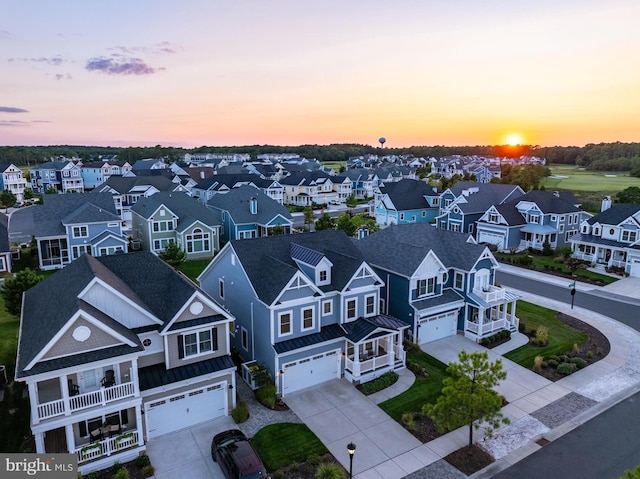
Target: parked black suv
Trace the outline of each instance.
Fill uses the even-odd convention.
[[[218,462],[226,478],[231,479],[270,479],[262,462],[245,435],[239,430],[229,430],[214,436],[211,446],[211,454],[214,461]]]

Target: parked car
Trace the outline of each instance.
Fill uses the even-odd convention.
[[[231,479],[271,479],[262,462],[249,441],[243,433],[239,430],[229,430],[214,436],[211,446],[211,451],[212,459],[219,464],[226,478]]]

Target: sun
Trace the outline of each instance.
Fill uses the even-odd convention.
[[[511,146],[515,146],[524,144],[524,140],[522,135],[518,133],[510,133],[504,137],[504,144],[510,145]]]

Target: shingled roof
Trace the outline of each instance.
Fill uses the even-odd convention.
[[[161,206],[165,206],[179,217],[178,226],[179,231],[185,222],[190,225],[196,220],[208,226],[216,226],[220,224],[213,212],[195,199],[184,193],[178,192],[159,192],[147,197],[141,197],[131,209],[135,213],[148,220]]]
[[[333,265],[331,276],[331,284],[319,287],[324,291],[341,291],[356,272],[364,260],[360,251],[343,231],[335,230],[325,230],[311,233],[275,236],[231,241],[231,245],[250,280],[259,298],[266,304],[271,304],[290,280],[299,270],[298,266],[291,254],[291,242],[319,252],[326,256]]]
[[[427,223],[409,223],[411,224],[392,225],[354,242],[361,251],[366,261],[371,265],[409,277],[416,271],[428,253],[432,250],[443,264],[448,268],[454,267],[467,271],[471,270],[487,247],[468,242],[469,234],[459,233],[437,228]]]
[[[617,225],[626,220],[626,219],[640,211],[640,204],[619,203],[614,205],[602,212],[588,219],[588,224],[597,224],[595,223],[611,225]]]
[[[292,217],[287,208],[271,198],[256,187],[247,185],[243,185],[223,194],[216,194],[207,202],[207,206],[228,212],[232,216],[233,220],[236,224],[267,224],[275,217],[279,215],[291,221]],[[251,213],[250,204],[253,197],[257,202],[257,214]]]
[[[387,183],[380,187],[380,192],[387,195],[395,207],[397,211],[402,211],[429,208],[429,205],[424,196],[438,196],[438,189],[422,181],[407,179],[403,179],[399,181]]]

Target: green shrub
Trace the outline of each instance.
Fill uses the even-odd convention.
[[[120,470],[124,468],[124,467],[119,461],[115,461],[112,467],[112,470],[113,474],[117,474]]]
[[[559,361],[562,362],[567,362],[569,361],[569,357],[565,354],[561,354],[563,355],[559,355]]]
[[[85,478],[86,479],[99,479],[99,475],[97,471],[93,471],[84,476]]]
[[[556,355],[552,355],[547,359],[551,360],[555,360],[554,361],[560,362],[560,358]]]
[[[548,360],[547,361],[547,365],[550,367],[557,368],[560,362],[554,359],[550,359]]]
[[[272,475],[273,479],[284,479],[284,473],[282,470],[278,470]]]
[[[541,364],[541,368],[547,368],[549,366],[547,361],[542,361]]]
[[[586,354],[586,356],[589,360],[590,359],[593,357],[593,352],[590,350],[588,350]]]
[[[238,424],[244,422],[248,419],[249,415],[248,407],[246,403],[239,398],[236,403],[236,407],[231,411],[231,415],[235,423]]]
[[[144,465],[142,473],[145,478],[146,478],[150,477],[154,475],[155,471],[154,467],[150,464],[149,464],[145,466]]]
[[[407,426],[408,429],[412,430],[416,429],[415,428],[414,414],[411,412],[406,412],[402,414],[401,420],[403,424]]]
[[[398,374],[394,372],[387,372],[378,378],[371,381],[365,383],[361,385],[361,392],[366,395],[369,395],[384,389],[390,386],[395,383],[398,379]]]
[[[548,328],[544,326],[539,326],[536,332],[535,340],[534,340],[536,345],[537,344],[543,346],[547,344],[548,344]]]
[[[557,371],[562,374],[565,375],[569,375],[574,372],[577,368],[577,364],[564,362],[560,363],[557,367]]]
[[[316,470],[315,479],[346,479],[346,473],[343,468],[339,465],[334,463],[321,463]]]
[[[317,454],[312,454],[310,455],[309,455],[306,461],[307,465],[314,467],[318,466],[320,463],[320,456]]]
[[[129,472],[126,468],[122,467],[113,475],[113,479],[129,479]]]
[[[135,460],[135,465],[138,467],[142,468],[150,464],[150,459],[148,455],[144,454],[138,456]]]
[[[276,390],[275,385],[271,384],[260,387],[255,393],[257,400],[266,407],[270,409],[275,409],[276,395]]]
[[[543,356],[542,356],[539,355],[534,358],[534,363],[533,370],[537,372],[539,372],[541,369],[542,368]]]
[[[587,366],[588,365],[587,361],[583,359],[578,357],[574,357],[569,360],[569,362],[575,364],[579,370]]]

